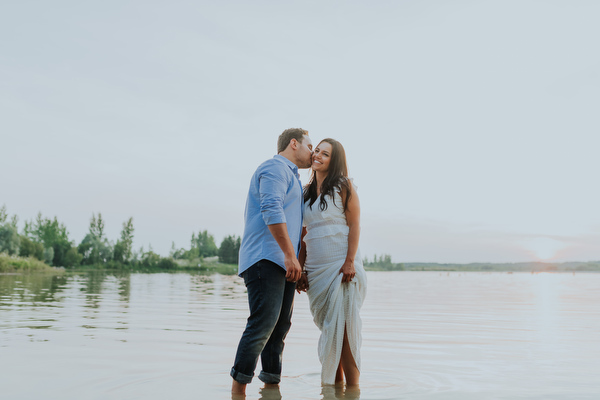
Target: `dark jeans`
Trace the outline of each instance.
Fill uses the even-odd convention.
[[[231,373],[232,378],[240,383],[250,383],[253,378],[259,355],[261,356],[262,371],[259,375],[259,379],[266,383],[279,383],[280,381],[284,340],[291,326],[291,321],[295,288],[296,284],[285,280],[285,270],[273,262],[266,260],[261,260],[245,271],[242,275],[247,289],[250,313],[245,330],[239,343],[234,364]]]

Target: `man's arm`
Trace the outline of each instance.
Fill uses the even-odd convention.
[[[292,282],[297,282],[300,278],[302,273],[302,269],[296,256],[296,252],[294,247],[288,234],[286,223],[280,223],[276,224],[268,225],[269,230],[277,242],[284,254],[284,262],[286,269],[286,280]]]
[[[261,175],[259,185],[261,211],[262,217],[270,232],[278,244],[284,255],[284,263],[286,270],[286,279],[291,282],[295,282],[301,277],[301,268],[296,256],[296,248],[292,243],[287,230],[286,218],[283,210],[283,206],[288,183],[283,175],[275,169],[267,169]]]

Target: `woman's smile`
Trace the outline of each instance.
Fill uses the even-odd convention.
[[[313,170],[318,170],[322,172],[328,171],[332,149],[331,144],[326,142],[321,142],[317,147],[313,153],[312,160],[312,166]]]

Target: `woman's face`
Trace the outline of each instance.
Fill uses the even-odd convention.
[[[322,172],[327,172],[330,164],[332,151],[332,144],[325,142],[321,142],[314,151],[312,158],[312,163],[311,167],[313,171]]]

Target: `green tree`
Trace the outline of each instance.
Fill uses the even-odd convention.
[[[98,217],[96,218],[95,214],[92,215],[92,220],[91,218],[89,232],[94,236],[100,239],[104,239],[104,231],[105,225],[101,213],[98,213]]]
[[[3,225],[7,220],[8,216],[7,211],[5,203],[1,208],[0,206],[0,225]]]
[[[39,260],[43,260],[44,251],[44,247],[42,243],[37,242],[33,240],[29,237],[25,235],[20,235],[21,243],[20,242],[19,255],[22,257],[27,257],[31,256],[36,258]]]
[[[120,238],[114,246],[114,250],[113,259],[118,262],[123,263],[130,263],[132,259],[132,249],[134,233],[133,220],[131,216],[123,225]]]
[[[78,247],[78,251],[82,256],[82,264],[87,265],[91,265],[103,263],[113,259],[113,250],[108,242],[88,233],[84,238]]]
[[[207,230],[199,232],[196,241],[197,242],[198,254],[201,257],[210,257],[218,255],[218,249],[215,243],[214,237],[211,233],[210,235]],[[192,240],[195,238],[192,236]]]
[[[369,261],[367,257],[363,259],[363,264],[365,268],[368,268],[377,270],[396,271],[400,271],[405,269],[402,263],[395,264],[393,263],[390,255],[384,254],[379,257],[374,254],[373,261]]]
[[[21,243],[21,238],[18,232],[17,226],[18,222],[18,217],[14,214],[10,222],[8,220],[8,215],[5,204],[0,209],[0,252],[6,252],[10,255],[18,255]]]
[[[73,243],[68,239],[68,232],[64,224],[58,222],[57,218],[51,219],[42,217],[41,213],[38,213],[35,222],[31,226],[31,233],[34,240],[43,244],[44,248],[44,258],[49,264],[57,266],[66,266],[65,258],[68,251],[73,247]],[[52,253],[47,249],[52,248]]]
[[[160,258],[160,259],[157,264],[157,267],[161,269],[173,269],[177,267],[178,266],[176,262],[171,258]]]
[[[184,258],[190,260],[192,260],[199,257],[198,239],[193,231],[192,236],[190,242],[190,250],[186,251],[183,252],[180,256],[180,258]],[[174,256],[179,256],[179,254],[175,254]]]
[[[161,259],[160,255],[159,255],[155,253],[150,249],[149,251],[145,252],[142,256],[141,261],[141,265],[147,268],[156,268]]]
[[[89,265],[93,265],[106,262],[113,259],[113,248],[104,236],[104,222],[100,212],[97,218],[93,213],[90,223],[89,232],[78,246],[78,251],[82,256],[82,264]]]
[[[223,239],[218,251],[219,261],[223,263],[237,264],[239,260],[239,251],[241,243],[241,238],[234,235],[233,236],[229,235]]]
[[[44,255],[43,253],[44,261],[51,266],[54,258],[54,251],[53,247],[48,247],[44,249]]]
[[[21,241],[20,235],[18,233],[17,229],[11,223],[6,223],[0,226],[0,252],[6,252],[10,255],[18,255]]]
[[[197,257],[192,257],[190,256],[192,255],[190,251],[183,248],[177,249],[173,246],[175,246],[174,241],[170,252],[170,256],[174,259],[188,259],[192,260]],[[196,255],[197,256],[197,253],[195,253]]]
[[[64,267],[70,268],[81,264],[83,257],[78,251],[79,250],[75,247],[71,247],[67,252],[64,259]]]
[[[131,265],[138,265],[140,264],[143,257],[144,251],[144,249],[143,244],[138,251],[133,250],[132,255]]]
[[[7,210],[5,204],[0,209],[0,252],[6,252],[12,255],[18,255],[24,257],[32,256],[40,260],[44,260],[44,245],[34,239],[34,233],[31,222],[25,221],[24,234],[18,234],[18,215],[13,215],[9,222]]]

